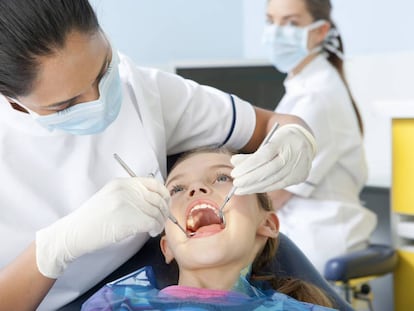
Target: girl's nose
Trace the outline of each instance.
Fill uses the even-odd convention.
[[[189,196],[192,197],[198,194],[207,194],[210,192],[209,188],[205,185],[201,183],[195,183],[190,187],[189,192]]]

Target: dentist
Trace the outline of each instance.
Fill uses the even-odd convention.
[[[121,265],[141,248],[148,238],[161,233],[166,219],[169,195],[163,184],[166,173],[166,156],[199,147],[224,145],[245,153],[234,158],[236,163],[234,173],[239,194],[278,189],[305,180],[315,153],[314,139],[305,123],[298,117],[261,110],[234,96],[158,70],[139,68],[126,56],[118,52],[100,27],[93,9],[87,0],[44,0],[38,1],[0,0],[0,240],[0,310],[56,310],[79,296]],[[155,178],[129,178],[113,158],[117,152],[140,177],[158,171]],[[255,151],[275,121],[282,125],[271,143]]]

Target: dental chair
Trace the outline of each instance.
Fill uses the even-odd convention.
[[[269,268],[277,275],[285,276],[289,276],[307,281],[321,288],[331,299],[338,310],[345,311],[353,311],[352,307],[347,303],[321,275],[304,255],[291,240],[282,234],[280,234],[280,245],[275,259]],[[118,269],[93,288],[73,302],[58,310],[61,311],[72,311],[79,310],[83,302],[99,289],[107,283],[132,272],[145,265],[151,265],[154,269],[158,285],[161,288],[177,283],[178,277],[178,271],[175,265],[168,265],[164,262],[164,258],[160,250],[159,243],[159,237],[149,239],[142,249]]]
[[[392,273],[395,269],[398,262],[398,256],[396,250],[392,247],[390,210],[390,189],[387,187],[365,186],[362,191],[360,198],[364,205],[378,215],[378,222],[377,227],[372,235],[372,242],[363,250],[357,251],[333,258],[326,263],[324,270],[324,277],[330,282],[339,288],[346,300],[351,304],[354,302],[366,310],[366,303],[371,311],[373,309],[373,303],[372,299],[375,294],[375,290],[381,289],[377,287],[371,289],[370,282],[379,277]],[[384,310],[392,308],[385,297],[379,296],[375,303],[378,310]],[[388,286],[387,281],[378,279],[375,285]],[[381,294],[388,292],[385,288]],[[392,296],[391,288],[388,295]],[[359,303],[359,301],[365,301],[365,303]]]
[[[380,244],[370,244],[367,248],[330,259],[325,265],[324,274],[325,279],[331,282],[343,290],[346,299],[350,304],[355,300],[362,300],[366,302],[370,311],[373,311],[372,298],[370,297],[371,289],[369,285],[369,281],[377,277],[385,275],[394,271],[398,261],[398,257],[396,252],[391,246]]]

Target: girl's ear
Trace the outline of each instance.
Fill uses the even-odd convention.
[[[259,226],[257,232],[258,235],[265,237],[271,238],[275,238],[278,236],[279,232],[279,220],[275,212],[267,212],[265,217],[262,222]]]
[[[168,245],[168,242],[166,237],[165,235],[161,237],[160,242],[160,247],[163,254],[165,258],[165,261],[168,265],[174,258],[174,257]]]

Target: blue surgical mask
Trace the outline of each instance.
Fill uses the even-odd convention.
[[[308,43],[308,35],[310,31],[319,27],[326,23],[326,21],[322,20],[315,22],[308,26],[303,28],[291,25],[281,26],[274,24],[266,25],[263,35],[263,42],[270,61],[278,70],[284,73],[287,73],[291,71],[296,67],[310,54],[320,52],[323,46],[319,46],[309,51],[307,47]]]
[[[117,117],[121,108],[122,96],[121,82],[118,68],[119,62],[118,53],[114,50],[112,54],[112,59],[105,73],[102,77],[98,85],[99,93],[99,99],[92,101],[83,103],[79,103],[63,110],[47,115],[40,115],[30,110],[26,106],[22,105],[39,124],[51,131],[56,129],[76,135],[87,135],[99,133],[106,129]]]

